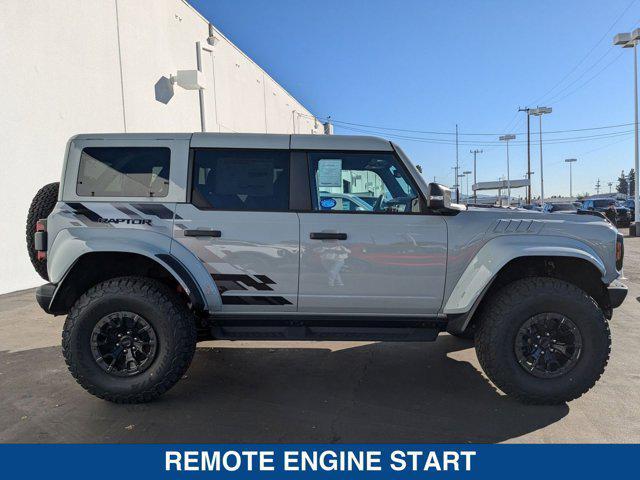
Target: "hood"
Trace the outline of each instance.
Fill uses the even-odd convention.
[[[579,214],[572,212],[565,213],[561,212],[548,213],[517,208],[487,207],[469,207],[465,213],[475,216],[490,217],[494,218],[507,219],[537,220],[546,222],[583,224],[596,223],[608,223],[607,220],[598,214]]]

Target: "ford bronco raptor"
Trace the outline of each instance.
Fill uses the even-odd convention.
[[[74,136],[68,143],[61,182],[45,186],[34,198],[27,221],[27,245],[34,267],[49,283],[37,288],[36,299],[47,313],[67,316],[62,335],[63,353],[72,376],[90,393],[115,403],[149,402],[171,388],[187,371],[198,341],[206,339],[432,341],[442,332],[474,339],[479,362],[491,381],[505,393],[525,402],[551,404],[573,400],[591,388],[603,373],[610,354],[609,319],[625,297],[628,289],[618,281],[623,269],[623,238],[613,226],[597,215],[549,214],[518,209],[466,207],[452,203],[449,189],[427,182],[397,145],[376,137],[197,133],[193,134],[99,134]]]

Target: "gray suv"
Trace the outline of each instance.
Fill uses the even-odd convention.
[[[592,387],[604,371],[610,353],[609,319],[625,297],[628,289],[616,279],[622,274],[623,240],[615,228],[599,216],[532,212],[519,209],[469,208],[452,203],[449,189],[426,181],[397,145],[375,137],[196,133],[192,134],[95,134],[74,136],[68,143],[61,182],[44,186],[34,199],[27,220],[27,247],[35,268],[49,282],[37,289],[37,301],[47,313],[67,316],[62,337],[63,353],[72,375],[89,392],[112,402],[133,403],[152,400],[171,388],[187,371],[198,341],[207,339],[432,341],[442,332],[474,339],[479,362],[490,379],[504,392],[524,402],[552,404],[577,398]]]

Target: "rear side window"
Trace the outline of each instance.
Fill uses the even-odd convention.
[[[289,209],[289,152],[276,150],[196,150],[194,157],[192,196],[192,204],[203,209],[265,211],[284,211]]]
[[[165,147],[88,147],[83,149],[81,154],[76,192],[78,196],[120,197],[167,197],[169,186],[170,156],[170,149]]]

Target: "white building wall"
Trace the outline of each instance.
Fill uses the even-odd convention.
[[[36,191],[44,184],[59,180],[66,140],[74,134],[93,132],[191,132],[200,130],[199,93],[175,88],[175,94],[166,105],[156,100],[155,84],[163,77],[167,77],[179,70],[196,69],[196,41],[207,46],[208,22],[186,2],[177,0],[5,0],[0,18],[0,68],[3,78],[0,94],[0,182],[2,249],[0,256],[0,294],[42,284],[30,265],[25,246],[25,220],[29,204]],[[212,52],[202,51],[202,68],[206,81],[204,93],[207,131],[286,133],[322,133],[322,127],[308,111],[220,32],[215,33],[220,40]]]

